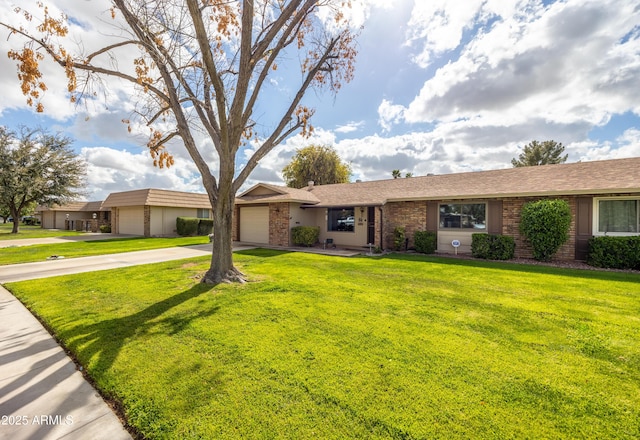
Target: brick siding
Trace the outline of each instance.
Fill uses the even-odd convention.
[[[383,233],[384,241],[384,248],[394,250],[394,232],[395,228],[400,226],[405,228],[405,236],[410,239],[408,244],[409,248],[415,247],[413,239],[415,232],[426,230],[426,215],[427,205],[426,201],[409,201],[407,202],[394,202],[386,204],[383,209],[384,221],[384,229]]]
[[[269,244],[277,246],[290,246],[290,203],[271,203],[269,206]]]
[[[409,249],[414,246],[413,237],[416,231],[426,231],[426,223],[427,203],[423,201],[413,202],[393,202],[384,206],[384,245],[386,249],[394,249],[394,229],[398,226],[405,226],[405,233],[409,240]],[[519,233],[520,216],[522,208],[527,202],[543,199],[544,197],[536,198],[503,198],[503,235],[513,236],[516,243],[515,257],[531,258],[532,254],[530,246]],[[554,257],[558,260],[571,260],[575,259],[576,226],[575,222],[576,206],[576,196],[556,197],[568,202],[570,206],[572,217],[569,233],[569,240],[562,246]]]

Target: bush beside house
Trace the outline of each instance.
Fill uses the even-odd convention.
[[[601,236],[599,237],[592,237],[589,241],[589,252],[587,258],[587,263],[595,267],[619,269],[629,269],[640,270],[640,236],[624,237]]]
[[[314,245],[318,242],[320,231],[320,227],[299,226],[291,228],[292,234],[292,240],[295,245],[304,246],[309,247]]]
[[[405,227],[399,226],[394,229],[394,248],[396,251],[400,251],[406,243],[406,231]]]
[[[472,235],[472,244],[471,246],[472,256],[478,258],[494,260],[508,260],[514,258],[515,248],[515,241],[513,237],[500,235],[484,234],[477,233]]]
[[[202,236],[211,234],[213,227],[213,220],[193,217],[177,217],[176,222],[176,231],[178,235],[183,236],[196,236],[194,235]]]
[[[414,243],[416,251],[421,253],[430,254],[435,253],[437,246],[437,235],[435,232],[423,231],[417,231],[414,235]]]
[[[540,261],[550,261],[553,256],[559,249],[569,238],[569,230],[572,218],[570,206],[567,201],[558,199],[552,200],[546,199],[527,203],[523,206],[521,216],[520,231],[528,242],[531,244],[534,258]]]

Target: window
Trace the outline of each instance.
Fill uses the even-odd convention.
[[[601,234],[614,233],[624,233],[629,234],[640,232],[640,220],[639,216],[640,210],[640,200],[634,199],[616,199],[602,200],[597,200],[597,228],[597,232]]]
[[[197,211],[197,218],[201,218],[206,219],[210,218],[210,210],[208,209],[204,209],[198,208]]]
[[[328,211],[328,231],[338,231],[353,232],[355,224],[354,208],[347,208],[341,209],[330,208]]]
[[[475,204],[444,204],[440,205],[440,214],[439,227],[442,229],[469,229],[482,230],[486,229],[486,204],[481,203]]]

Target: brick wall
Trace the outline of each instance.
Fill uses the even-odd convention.
[[[406,235],[409,239],[409,248],[414,247],[413,236],[416,231],[426,230],[426,223],[427,203],[422,201],[413,202],[393,202],[384,206],[384,249],[394,249],[394,229],[398,226],[404,226]],[[516,244],[515,257],[532,258],[531,248],[520,234],[519,229],[521,210],[525,203],[532,201],[543,199],[543,197],[536,198],[511,198],[503,199],[503,227],[502,234],[514,237]],[[569,239],[559,250],[554,258],[560,260],[575,260],[576,225],[575,221],[576,209],[576,196],[556,197],[568,201],[572,214],[572,220],[569,232]]]
[[[237,204],[234,207],[232,222],[232,241],[238,241],[239,237],[239,226],[240,212],[240,208]]]
[[[146,237],[150,237],[151,235],[150,231],[151,229],[151,207],[146,205],[143,207],[144,211],[144,236]]]
[[[277,246],[290,246],[290,203],[269,203],[269,244]]]
[[[555,197],[551,198],[547,197],[527,198],[511,198],[503,200],[503,235],[513,236],[516,244],[515,256],[519,258],[532,258],[533,254],[530,246],[520,234],[519,229],[522,208],[526,203],[543,199],[560,199],[568,202],[571,210],[572,219],[569,231],[569,239],[558,251],[553,258],[559,260],[575,260],[576,228],[576,197],[570,196],[568,197]]]
[[[384,215],[383,235],[384,239],[384,249],[394,249],[394,229],[399,226],[405,227],[405,234],[409,241],[409,248],[414,247],[413,235],[418,231],[424,231],[426,228],[426,217],[427,205],[426,201],[411,201],[407,202],[394,202],[386,204],[383,209]]]

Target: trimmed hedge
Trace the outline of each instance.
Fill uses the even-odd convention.
[[[320,231],[320,227],[302,226],[297,226],[292,228],[292,240],[295,245],[305,246],[308,247],[312,246],[318,242]]]
[[[472,236],[472,242],[471,249],[473,257],[492,260],[508,260],[514,258],[515,246],[515,242],[514,238],[509,236],[474,233]]]
[[[417,231],[414,235],[414,243],[416,251],[421,253],[430,254],[435,253],[437,246],[437,236],[435,232],[423,231]]]
[[[596,267],[620,269],[629,269],[640,270],[640,236],[624,237],[603,236],[601,237],[592,237],[589,241],[589,250],[587,258],[587,263],[592,266]]]
[[[200,219],[199,224],[198,222],[197,234],[198,236],[202,236],[211,234],[213,230],[213,219]]]
[[[176,230],[178,235],[183,236],[193,236],[198,234],[199,227],[199,223],[202,219],[191,217],[177,217],[176,222]]]
[[[533,256],[536,260],[543,261],[550,261],[552,257],[569,238],[569,230],[571,222],[571,210],[569,204],[564,200],[559,199],[551,200],[546,199],[528,203],[523,206],[521,214],[520,232],[532,246]]]

